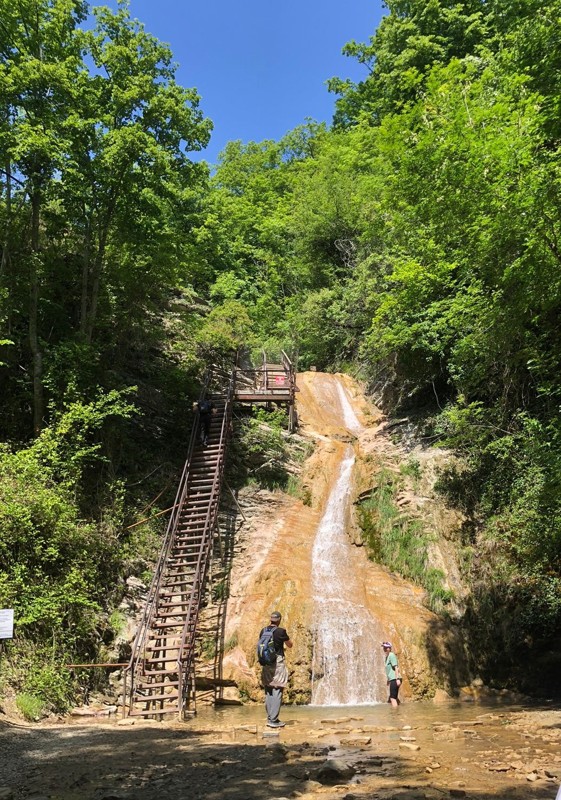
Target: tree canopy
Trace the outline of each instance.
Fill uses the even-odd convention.
[[[104,570],[117,581],[133,568],[131,538],[122,528],[156,493],[156,484],[144,478],[155,466],[172,477],[182,457],[180,430],[186,434],[185,403],[193,396],[206,359],[245,345],[290,351],[301,369],[359,369],[386,409],[420,415],[427,440],[452,447],[462,458],[462,470],[441,475],[441,489],[465,514],[463,554],[473,591],[465,622],[478,621],[480,657],[491,672],[498,651],[506,667],[535,640],[551,644],[561,633],[561,372],[560,72],[561,0],[388,0],[388,13],[365,43],[349,42],[344,52],[365,66],[365,78],[356,83],[334,78],[329,87],[337,96],[332,127],[308,120],[278,141],[228,143],[214,174],[189,156],[207,144],[213,126],[200,108],[197,91],[177,85],[171,50],[145,31],[122,0],[115,11],[72,0],[0,0],[0,380],[3,394],[0,517],[9,521],[3,560],[18,552],[0,578],[0,604],[19,604],[26,640],[46,648],[48,630],[65,638],[67,655],[97,648],[113,606],[100,587]],[[70,570],[86,571],[89,591],[79,590]],[[21,588],[50,584],[38,600]]]

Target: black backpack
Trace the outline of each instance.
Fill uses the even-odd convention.
[[[257,644],[257,655],[259,663],[263,666],[276,664],[277,655],[274,644],[273,635],[276,626],[268,626],[262,631]]]
[[[201,414],[208,414],[212,411],[212,406],[211,401],[207,400],[203,400],[203,401],[199,403],[199,410]]]

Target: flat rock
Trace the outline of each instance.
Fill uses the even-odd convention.
[[[71,710],[70,715],[74,717],[94,717],[98,715],[98,710],[88,707],[76,707]]]
[[[345,737],[340,739],[340,744],[346,746],[366,746],[371,743],[372,740],[371,737],[365,736],[353,736],[349,737]]]
[[[397,731],[401,729],[396,726],[386,726],[372,725],[366,724],[361,727],[362,731],[372,733],[380,733],[393,732]]]
[[[435,727],[433,734],[434,741],[450,741],[464,737],[463,731],[456,728],[445,728]]]
[[[420,750],[420,746],[416,744],[412,744],[407,742],[402,742],[399,744],[399,748],[402,749],[412,751],[418,751]]]

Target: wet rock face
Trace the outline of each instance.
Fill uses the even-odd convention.
[[[319,524],[349,441],[357,459],[351,484],[351,501],[370,488],[383,459],[398,473],[400,460],[409,456],[391,441],[390,433],[381,424],[383,415],[367,403],[358,386],[347,376],[316,373],[298,375],[298,412],[301,423],[300,434],[315,441],[315,451],[302,467],[301,483],[305,488],[306,502],[284,494],[246,487],[239,498],[247,520],[236,535],[224,637],[223,677],[235,681],[237,688],[227,688],[228,698],[261,701],[260,672],[254,653],[258,634],[274,608],[283,612],[283,622],[295,646],[286,653],[291,682],[284,694],[284,702],[309,703],[312,689],[312,665],[315,620],[313,548]],[[424,607],[425,592],[369,560],[363,544],[355,514],[350,514],[346,531],[353,555],[353,576],[360,590],[356,599],[379,623],[384,639],[390,638],[398,655],[404,680],[400,697],[431,698],[439,688],[449,693],[470,682],[463,645],[455,629]],[[403,507],[425,515],[440,529],[456,523],[435,507],[426,485],[422,483],[423,498],[407,492],[400,498]],[[384,677],[382,651],[369,644],[367,656],[372,673]],[[441,548],[430,556],[456,580],[451,554]],[[345,396],[352,411],[343,411],[341,395]],[[425,464],[423,474],[429,476],[433,467]],[[316,680],[322,672],[316,663]]]

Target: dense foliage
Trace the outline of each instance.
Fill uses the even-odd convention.
[[[350,43],[345,50],[369,69],[363,83],[331,80],[331,89],[339,94],[333,131],[308,123],[279,142],[228,146],[216,173],[206,226],[226,268],[210,290],[217,296],[236,297],[247,306],[260,341],[272,340],[298,353],[300,366],[339,367],[357,359],[388,408],[425,409],[428,440],[452,445],[462,457],[462,470],[442,476],[440,488],[466,514],[462,558],[473,592],[467,613],[475,657],[486,675],[504,683],[531,653],[547,662],[561,631],[561,460],[559,456],[561,331],[558,321],[561,308],[559,184],[559,53],[561,9],[560,2],[411,0],[389,0],[387,15],[368,44]],[[558,665],[543,665],[544,684],[558,673]]]
[[[441,476],[441,489],[465,514],[463,562],[473,590],[467,614],[476,661],[498,681],[507,682],[531,651],[545,659],[561,630],[561,330],[560,99],[561,1],[550,0],[388,0],[388,14],[367,44],[349,43],[345,52],[365,65],[365,80],[356,84],[333,78],[329,87],[338,95],[333,128],[309,120],[277,142],[229,142],[213,177],[188,154],[205,146],[212,126],[199,110],[197,92],[176,85],[170,51],[130,18],[127,3],[94,12],[81,0],[0,0],[0,377],[3,395],[0,514],[10,535],[2,545],[0,605],[16,605],[25,624],[18,648],[64,640],[59,659],[94,651],[117,585],[130,565],[130,543],[121,530],[176,473],[188,424],[186,409],[204,360],[225,359],[240,344],[291,351],[301,367],[340,368],[357,363],[388,408],[423,409],[427,436],[457,449],[463,468]],[[35,678],[25,691],[41,692]]]
[[[192,287],[204,282],[204,259],[198,259],[196,233],[209,169],[188,156],[208,143],[211,125],[199,109],[197,92],[176,84],[171,51],[130,17],[126,1],[114,12],[105,7],[92,10],[81,0],[0,0],[0,377],[3,406],[0,435],[6,444],[0,452],[0,607],[15,608],[17,637],[6,652],[9,663],[2,672],[16,687],[61,709],[73,691],[60,664],[97,659],[108,634],[112,605],[122,597],[123,578],[153,552],[145,529],[124,530],[128,523],[152,513],[154,495],[168,506],[189,425],[187,410],[201,361],[195,338],[203,319],[200,309],[187,316],[179,308],[195,301]]]

